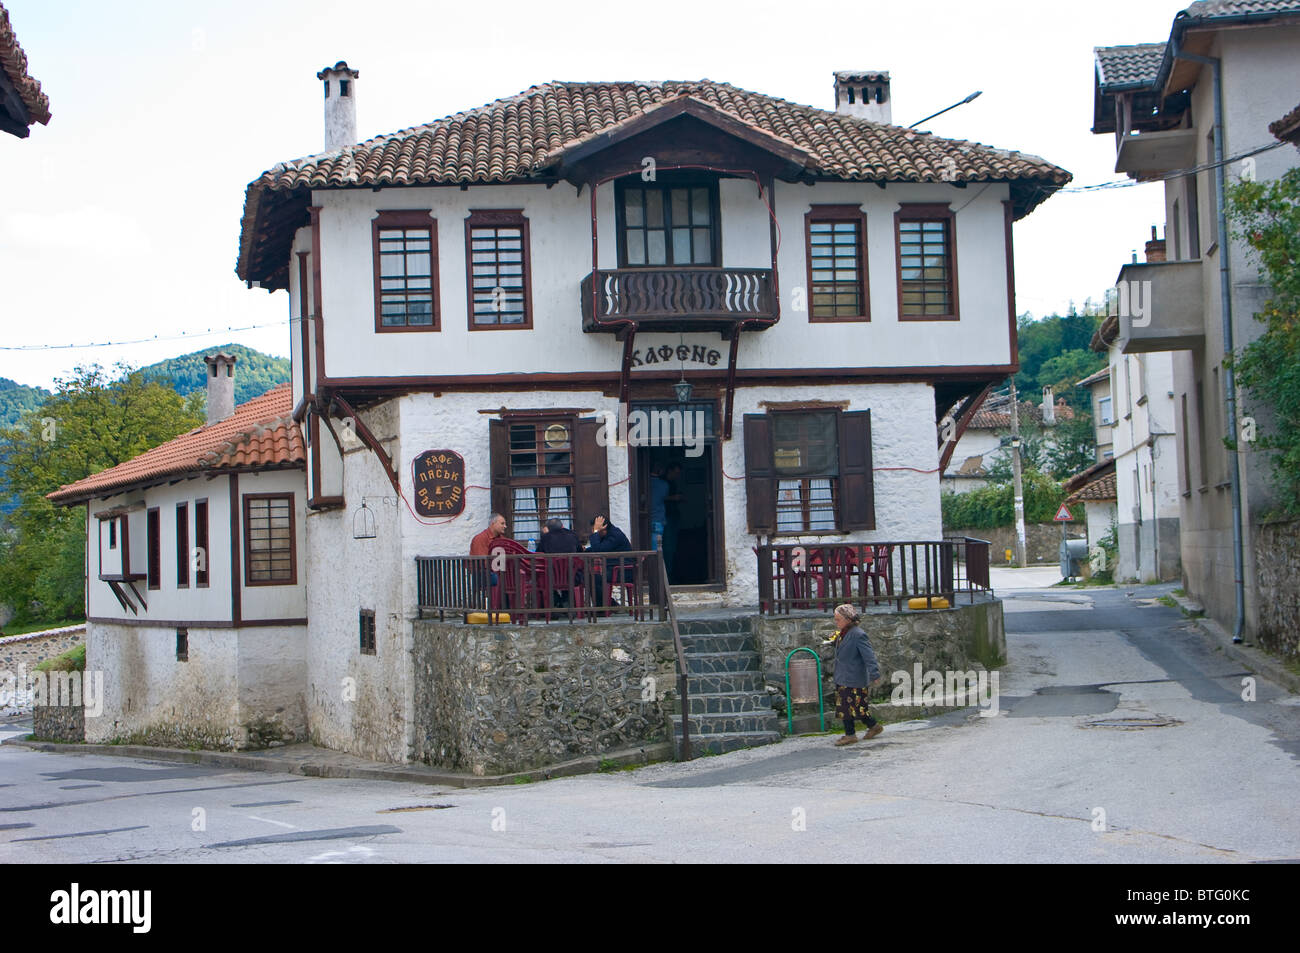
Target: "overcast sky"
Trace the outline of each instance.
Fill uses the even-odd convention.
[[[0,134],[0,347],[159,339],[145,343],[71,350],[0,351],[0,376],[44,387],[79,363],[128,361],[136,365],[233,340],[280,356],[288,353],[288,295],[245,289],[233,273],[245,185],[274,163],[322,151],[323,127],[319,68],[344,58],[358,70],[358,134],[363,138],[430,121],[548,81],[712,79],[824,108],[833,108],[832,73],[837,69],[886,69],[892,73],[894,122],[905,125],[981,89],[983,96],[925,125],[933,133],[1037,154],[1075,174],[1074,186],[1115,180],[1113,136],[1092,136],[1093,46],[1166,40],[1179,0],[1094,0],[1084,3],[943,0],[904,4],[679,3],[654,0],[559,6],[532,2],[450,3],[239,0],[224,3],[3,0],[34,75],[50,97],[53,119],[24,140]],[[1017,308],[1041,316],[1101,294],[1163,216],[1161,186],[1151,184],[1099,193],[1058,193],[1015,227]],[[270,326],[236,333],[222,328]]]

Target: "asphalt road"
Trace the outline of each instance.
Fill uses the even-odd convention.
[[[355,863],[510,861],[561,863],[748,861],[1230,863],[1300,859],[1300,700],[1259,679],[1253,701],[1242,700],[1244,671],[1219,653],[1181,614],[1154,601],[1163,588],[1124,590],[1034,590],[1005,594],[1010,662],[1000,673],[999,715],[988,718],[966,708],[931,721],[896,724],[872,742],[836,750],[828,737],[809,737],[714,758],[540,783],[464,791],[390,782],[330,780],[0,747],[0,862]]]

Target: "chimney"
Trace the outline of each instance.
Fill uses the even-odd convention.
[[[887,124],[892,122],[892,109],[890,87],[890,74],[886,71],[836,71],[835,75],[835,111],[840,114]]]
[[[355,101],[358,70],[350,69],[345,61],[340,61],[332,67],[327,67],[318,72],[317,79],[323,80],[324,91],[325,152],[333,152],[357,143]]]
[[[1158,238],[1157,226],[1153,225],[1151,228],[1151,239],[1145,245],[1145,259],[1147,263],[1156,262],[1163,262],[1167,260],[1166,240],[1162,238]]]
[[[1043,387],[1042,410],[1042,421],[1045,426],[1054,426],[1056,422],[1054,395],[1053,389],[1050,385]]]
[[[207,385],[207,425],[210,426],[233,415],[234,411],[234,392],[233,369],[238,357],[222,352],[204,358],[208,370]]]

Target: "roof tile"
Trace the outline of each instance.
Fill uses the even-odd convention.
[[[27,57],[19,44],[11,25],[8,12],[0,4],[0,68],[17,91],[30,117],[29,126],[32,121],[47,125],[51,117],[48,97],[42,92],[40,82],[28,75]]]

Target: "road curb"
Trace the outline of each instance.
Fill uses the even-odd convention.
[[[663,742],[572,760],[543,768],[501,775],[477,775],[442,771],[422,765],[340,764],[333,760],[339,753],[320,748],[321,755],[295,760],[291,753],[272,756],[235,752],[202,751],[133,745],[110,745],[50,742],[11,737],[0,743],[45,752],[123,757],[313,777],[395,781],[463,788],[472,788],[531,782],[590,773],[674,759],[673,743]]]
[[[1203,607],[1186,597],[1170,594],[1176,604],[1188,614],[1191,621],[1216,644],[1225,655],[1242,664],[1255,673],[1263,676],[1283,687],[1292,694],[1300,694],[1300,676],[1290,671],[1277,659],[1252,643],[1233,643],[1231,634],[1215,620],[1203,614]]]

